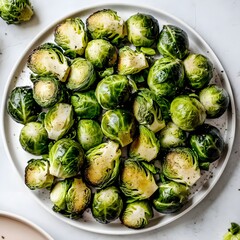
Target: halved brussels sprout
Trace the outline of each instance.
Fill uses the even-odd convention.
[[[56,103],[54,106],[49,109],[45,116],[44,121],[44,126],[48,134],[48,137],[53,140],[57,140],[64,136],[69,130],[72,126],[74,122],[73,113],[73,108],[70,104],[64,103]]]
[[[84,170],[84,174],[86,181],[94,187],[103,188],[112,184],[117,178],[119,173],[119,170],[121,151],[118,143],[112,141],[108,141],[110,142],[103,143],[87,151],[86,156],[85,154],[86,160],[86,164]]]
[[[111,222],[117,219],[120,215],[122,211],[123,207],[123,201],[119,190],[115,186],[111,186],[104,189],[99,190],[96,192],[94,194],[91,208],[93,217],[99,222],[102,223],[106,224]]]
[[[153,210],[149,202],[145,200],[141,200],[143,201],[136,201],[131,203],[127,203],[127,204],[122,213],[120,217],[121,222],[126,226],[130,228],[137,229],[139,229],[144,228],[147,224],[148,226],[149,221],[153,216]]]
[[[49,156],[50,168],[49,167],[50,174],[59,178],[63,178],[63,179],[72,177],[76,176],[79,172],[83,164],[84,160],[84,153],[82,148],[80,144],[74,140],[66,138],[62,138],[54,143],[49,152]]]
[[[128,199],[127,201],[129,202],[133,202],[137,200],[142,200],[147,199],[152,196],[155,191],[156,191],[158,187],[155,181],[154,176],[148,169],[141,164],[142,163],[133,159],[128,159],[123,162],[123,165],[120,174],[120,188],[121,190]]]
[[[127,31],[125,23],[122,18],[118,16],[117,12],[111,9],[104,9],[95,12],[88,17],[86,21],[87,30],[90,35],[92,39],[104,39],[109,41],[114,44],[117,44],[124,40],[127,34]]]
[[[158,139],[156,138],[154,133],[146,127],[142,125],[140,125],[139,128],[139,134],[134,140],[130,146],[129,152],[129,156],[132,158],[134,158],[147,161],[149,162],[156,158],[160,149],[160,145]]]
[[[153,45],[156,41],[158,37],[159,33],[159,25],[157,19],[156,19],[152,16],[148,14],[141,13],[137,13],[129,17],[126,22],[129,42],[133,44],[135,46],[149,47]]]
[[[126,102],[127,102],[130,96],[130,93],[131,89],[129,81],[127,77],[115,74],[110,76],[106,77],[99,82],[97,86],[95,91],[96,97],[99,103],[102,107],[104,109],[114,109],[122,105]]]
[[[90,119],[95,118],[99,116],[101,112],[101,108],[96,98],[94,90],[91,90],[87,92],[74,92],[71,97],[71,103],[76,114],[78,116],[82,119],[83,118],[88,118]]]
[[[172,120],[177,126],[186,131],[192,131],[196,129],[199,126],[203,124],[206,118],[206,112],[204,107],[201,103],[196,97],[188,95],[181,95],[173,99],[170,106],[170,112]]]
[[[149,67],[149,65],[145,56],[144,53],[135,51],[128,46],[125,46],[119,49],[118,66],[118,74],[123,75],[135,74],[139,72],[144,69],[145,69]]]
[[[240,238],[240,227],[237,223],[233,222],[232,221],[231,226],[228,230],[228,232],[224,234],[223,239],[224,240],[239,240]]]
[[[28,58],[27,65],[30,70],[34,73],[38,75],[51,75],[57,77],[60,81],[65,82],[68,76],[70,69],[68,62],[62,51],[60,47],[55,44],[51,43],[44,43],[36,48],[32,51]]]
[[[36,155],[40,155],[44,154],[48,152],[48,148],[49,140],[47,131],[45,129],[41,123],[37,122],[29,122],[22,128],[19,136],[19,140],[21,145],[24,150],[32,154]]]
[[[159,38],[157,45],[158,51],[165,57],[169,57],[183,59],[189,54],[189,42],[187,33],[182,29],[176,26],[170,25],[164,25],[160,33]]]
[[[54,41],[61,47],[65,50],[65,55],[69,56],[74,58],[78,56],[82,56],[84,54],[88,41],[87,33],[85,29],[85,26],[83,22],[79,17],[74,17],[76,18],[69,18],[57,25],[54,31]]]
[[[210,85],[200,91],[199,95],[199,99],[200,101],[203,105],[206,110],[207,118],[217,118],[223,115],[224,111],[225,112],[229,105],[230,99],[227,91],[223,88],[214,84],[210,84]]]
[[[213,65],[207,57],[201,54],[197,54],[191,53],[185,58],[183,62],[185,71],[185,75],[187,82],[190,86],[191,88],[196,89],[201,89],[207,85],[210,81],[213,76]]]
[[[172,181],[164,183],[161,183],[158,189],[153,196],[152,201],[153,206],[158,212],[166,214],[171,213],[173,213],[181,209],[188,199],[189,194],[190,196],[190,191],[188,186]]]
[[[66,87],[71,90],[76,91],[83,91],[87,90],[95,83],[96,79],[96,73],[93,66],[90,62],[83,58],[75,58],[72,62],[70,66],[70,72],[67,80]]]
[[[44,159],[32,159],[30,160],[29,160],[26,167],[25,168],[25,182],[26,186],[32,190],[46,188],[46,189],[50,189],[53,184],[54,180],[54,176],[52,176],[49,172],[49,161]]]
[[[189,185],[187,186],[192,186],[200,177],[200,170],[198,164],[198,157],[196,153],[189,148],[185,147],[177,147],[169,150],[164,157],[164,161],[162,167],[162,171],[165,177],[176,182],[177,182]]]
[[[181,60],[168,57],[164,57],[155,61],[152,67],[150,68],[147,80],[149,88],[157,95],[160,95],[169,98],[174,96],[181,91],[184,85],[184,68]]]
[[[25,124],[29,122],[36,121],[41,110],[41,109],[34,99],[33,96],[33,91],[31,87],[29,86],[21,86],[19,87],[15,87],[11,92],[8,98],[7,103],[7,111],[14,121],[19,122],[17,123]]]
[[[115,46],[114,46],[109,42],[103,39],[94,39],[96,40],[91,40],[88,44],[85,50],[85,58],[93,64],[96,69],[105,69],[114,66],[117,60],[117,50]]]
[[[105,112],[102,118],[101,125],[102,130],[104,135],[110,139],[119,142],[122,147],[123,147],[129,144],[133,141],[133,137],[135,133],[136,128],[136,124],[135,119],[133,115],[130,111],[123,109],[117,109],[115,110],[109,110]]]

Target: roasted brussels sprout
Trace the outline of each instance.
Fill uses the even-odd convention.
[[[80,144],[74,140],[66,138],[62,138],[54,143],[49,152],[49,156],[50,168],[49,167],[50,174],[59,178],[63,178],[63,179],[72,177],[76,176],[79,172],[83,164],[84,160],[84,153],[82,148]]]
[[[77,131],[77,138],[79,142],[85,151],[89,150],[89,149],[94,147],[102,143],[103,138],[103,134],[99,123],[97,121],[89,119],[82,119],[78,122]]]
[[[78,116],[82,119],[82,118],[86,118],[90,119],[95,118],[99,116],[101,112],[101,108],[96,98],[94,90],[91,90],[87,92],[76,92],[72,94],[71,99],[71,103],[76,114]]]
[[[130,146],[129,152],[129,156],[136,159],[148,161],[149,162],[156,158],[160,149],[160,145],[158,139],[156,138],[154,133],[146,127],[142,125],[140,125],[139,128],[139,134],[134,140]]]
[[[96,73],[93,66],[90,62],[83,58],[75,58],[72,62],[70,66],[70,72],[67,80],[66,87],[71,90],[76,91],[83,91],[87,90],[95,83],[96,79]]]
[[[46,189],[50,189],[53,184],[54,180],[54,176],[52,176],[49,172],[49,161],[44,159],[32,159],[30,160],[29,160],[26,167],[25,168],[25,182],[26,186],[32,190],[46,188]]]
[[[185,77],[187,82],[192,89],[201,89],[207,85],[209,83],[213,76],[213,65],[209,59],[205,56],[201,54],[197,54],[191,53],[185,58],[183,62],[185,71]]]
[[[182,89],[184,86],[184,68],[181,60],[177,59],[173,59],[169,57],[164,57],[155,61],[152,67],[150,68],[148,76],[147,81],[149,87],[156,95],[160,95],[169,98],[173,97],[179,93]]]
[[[57,25],[54,31],[54,41],[61,47],[65,50],[64,54],[73,58],[76,58],[77,56],[81,56],[84,54],[88,41],[87,33],[85,29],[85,26],[83,22],[79,17],[74,17],[76,18],[69,18]]]
[[[103,114],[102,120],[101,123],[101,127],[104,135],[110,139],[113,140],[117,141],[123,147],[129,144],[133,141],[133,137],[135,133],[136,127],[136,123],[135,119],[133,115],[130,111],[123,109],[117,109],[115,110],[109,110]]]
[[[103,9],[98,11],[97,11],[92,14],[87,18],[86,23],[87,29],[92,39],[104,39],[114,44],[118,44],[118,43],[122,42],[127,35],[127,31],[125,23],[122,18],[118,16],[117,12],[111,9]]]
[[[190,196],[190,191],[188,186],[172,181],[168,181],[170,182],[161,183],[157,190],[154,194],[152,198],[152,202],[153,206],[158,212],[166,214],[171,213],[173,213],[181,209],[188,199],[189,194]]]
[[[130,96],[130,93],[131,89],[129,81],[127,77],[115,74],[110,76],[106,77],[99,82],[97,86],[95,91],[96,97],[99,103],[102,107],[104,109],[114,109],[117,107],[121,106],[126,102],[127,102]]]
[[[44,43],[33,50],[31,54],[29,55],[27,63],[28,68],[34,73],[38,75],[51,75],[57,77],[60,81],[65,82],[68,76],[70,69],[68,62],[62,51],[60,47],[55,44],[51,43]]]
[[[228,232],[224,234],[223,239],[224,240],[240,240],[240,227],[237,223],[233,222],[232,221],[231,226],[228,230]]]
[[[0,17],[9,24],[19,24],[23,22],[29,21],[32,17],[34,15],[34,11],[30,1],[28,0],[1,0],[0,3]]]
[[[101,69],[105,69],[114,66],[117,60],[117,50],[115,46],[114,46],[109,42],[103,39],[94,39],[96,40],[91,40],[88,44],[85,50],[85,58],[93,64],[96,69],[100,70]]]
[[[169,57],[183,59],[189,54],[189,42],[187,33],[182,29],[176,26],[170,25],[164,25],[160,33],[159,38],[157,45],[157,48],[160,53],[161,54],[165,57]]]
[[[24,124],[37,120],[38,116],[39,112],[40,114],[41,109],[37,103],[35,101],[33,97],[33,91],[31,87],[29,86],[22,86],[18,87],[15,87],[11,92],[8,98],[7,103],[7,110],[8,114],[12,117],[13,120],[19,123]]]
[[[157,19],[150,15],[142,13],[138,13],[129,17],[126,22],[129,42],[133,44],[135,46],[149,47],[153,45],[156,41],[158,37],[159,33],[159,25]]]
[[[69,178],[71,179],[67,179],[59,181],[55,184],[51,190],[50,195],[50,199],[54,205],[53,210],[61,213],[67,217],[75,219],[79,218],[89,205],[91,200],[91,189],[85,184],[81,178]]]
[[[19,138],[20,143],[24,150],[32,154],[36,155],[40,155],[44,154],[48,152],[48,148],[49,140],[47,131],[45,129],[41,123],[37,122],[29,122],[22,128],[20,133]]]
[[[162,171],[165,177],[176,182],[177,182],[189,185],[187,186],[192,186],[200,177],[200,170],[198,164],[198,157],[196,153],[189,148],[185,147],[177,147],[169,150],[164,157],[164,161],[162,165]]]
[[[69,130],[72,126],[74,122],[73,113],[73,109],[72,105],[65,103],[58,103],[49,109],[45,116],[44,121],[44,126],[48,134],[49,139],[56,140],[57,140],[64,136]]]
[[[200,101],[203,105],[206,111],[207,117],[208,118],[217,118],[223,115],[224,111],[225,112],[229,105],[230,100],[229,97],[228,92],[223,88],[214,84],[210,84],[205,88],[200,91],[199,95],[199,99]]]
[[[144,228],[147,224],[148,226],[149,221],[153,216],[153,210],[150,204],[147,200],[144,200],[140,201],[136,201],[131,203],[127,203],[120,217],[121,222],[126,226],[130,228],[137,229],[139,229]]]
[[[121,190],[128,199],[127,202],[132,202],[138,200],[142,200],[147,199],[156,191],[158,187],[155,181],[154,176],[150,171],[141,164],[142,163],[133,159],[128,159],[123,162],[123,165],[120,174],[120,188]]]
[[[154,94],[152,94],[150,90],[145,88],[140,90],[135,98],[133,105],[133,113],[138,123],[145,126],[155,133],[159,131],[163,128],[165,127],[165,121],[163,118],[160,107],[157,102]]]
[[[103,143],[93,148],[92,148],[88,151],[87,152],[85,156],[86,158],[86,162],[84,170],[84,174],[86,181],[90,184],[95,187],[102,188],[106,187],[112,184],[117,178],[119,173],[119,170],[121,151],[118,143],[112,141],[108,141],[110,142]]]
[[[106,224],[111,222],[117,219],[120,215],[122,211],[123,207],[123,201],[119,190],[115,186],[111,186],[104,189],[99,190],[94,194],[91,208],[93,217],[98,221],[98,222]]]
[[[173,99],[170,106],[170,112],[172,120],[177,126],[186,131],[192,131],[196,129],[199,126],[203,124],[206,118],[206,112],[204,107],[201,103],[195,96],[185,95],[181,95]]]

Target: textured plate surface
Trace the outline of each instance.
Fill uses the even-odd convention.
[[[149,231],[165,225],[177,219],[182,216],[197,205],[207,195],[217,182],[225,168],[231,152],[235,134],[236,122],[236,118],[235,106],[230,83],[220,62],[212,50],[199,34],[198,34],[191,28],[182,21],[167,13],[143,6],[116,4],[99,5],[77,11],[55,22],[39,34],[35,38],[27,48],[11,72],[6,86],[3,98],[2,113],[2,130],[5,148],[10,159],[20,176],[24,185],[24,170],[27,163],[33,156],[25,152],[21,147],[18,138],[22,125],[15,123],[8,115],[6,111],[6,102],[11,90],[16,86],[30,85],[29,75],[29,71],[26,66],[26,60],[31,51],[37,46],[48,41],[53,42],[53,31],[56,25],[68,17],[81,17],[83,21],[91,14],[99,9],[110,8],[116,11],[125,20],[130,16],[138,12],[150,14],[159,20],[160,28],[165,24],[170,24],[178,26],[188,33],[191,52],[201,53],[209,58],[214,65],[214,78],[212,82],[215,82],[226,89],[230,96],[230,105],[228,109],[221,118],[214,120],[214,124],[219,128],[225,140],[226,146],[223,156],[218,161],[213,164],[209,172],[203,172],[202,177],[193,188],[190,200],[181,211],[175,214],[167,215],[163,215],[156,213],[154,217],[146,228],[139,230],[133,230],[125,227],[118,221],[105,225],[96,222],[91,216],[90,212],[87,210],[81,220],[72,220],[64,217],[52,211],[52,204],[49,199],[49,191],[32,191],[32,194],[42,206],[57,217],[69,224],[88,231],[106,234],[122,235],[129,234],[134,234]]]

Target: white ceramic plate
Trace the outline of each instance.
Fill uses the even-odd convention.
[[[0,239],[13,240],[17,240],[15,239],[22,240],[52,240],[54,239],[43,230],[39,227],[28,220],[22,217],[15,214],[6,212],[4,211],[0,211]]]
[[[164,12],[143,6],[118,4],[110,4],[106,5],[99,5],[84,9],[82,9],[55,22],[36,37],[28,47],[17,63],[12,71],[8,80],[3,98],[3,106],[2,110],[3,124],[2,129],[5,147],[10,160],[12,161],[23,182],[24,182],[24,170],[28,160],[33,157],[24,151],[19,144],[18,136],[22,126],[14,122],[8,115],[6,111],[6,101],[11,90],[16,86],[30,85],[29,75],[29,71],[26,66],[26,60],[32,49],[41,44],[48,41],[53,41],[53,31],[56,25],[68,17],[73,17],[80,16],[84,22],[89,15],[98,10],[106,8],[110,8],[117,11],[120,16],[125,20],[130,16],[138,12],[150,14],[158,20],[161,28],[165,24],[170,24],[178,26],[187,32],[190,42],[190,50],[197,53],[202,53],[210,59],[214,65],[215,70],[214,82],[224,87],[229,93],[231,102],[229,107],[225,114],[214,122],[221,131],[226,143],[226,148],[222,158],[215,162],[210,171],[204,173],[192,191],[191,199],[179,213],[168,215],[163,215],[156,213],[154,217],[146,228],[139,230],[130,229],[125,227],[118,221],[105,225],[96,222],[92,217],[89,211],[85,212],[83,219],[77,220],[68,219],[63,216],[52,211],[52,204],[49,199],[49,191],[32,191],[32,193],[42,206],[57,217],[69,224],[85,230],[99,233],[120,235],[140,233],[159,228],[177,219],[182,216],[197,205],[210,191],[216,183],[223,172],[229,158],[231,152],[234,139],[236,123],[236,115],[234,101],[231,88],[230,83],[220,62],[212,50],[202,38],[196,32],[183,22],[176,18]]]

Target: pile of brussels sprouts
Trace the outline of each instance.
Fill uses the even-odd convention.
[[[224,142],[219,129],[205,121],[221,117],[228,107],[229,97],[225,89],[213,82],[213,64],[206,56],[190,51],[187,33],[177,26],[167,25],[160,27],[157,19],[145,13],[137,13],[124,20],[113,10],[103,9],[89,15],[85,23],[78,17],[66,19],[54,28],[54,41],[45,43],[35,48],[28,57],[27,66],[30,70],[31,85],[27,86],[17,86],[11,91],[7,104],[7,111],[14,120],[23,125],[19,138],[22,148],[36,157],[29,160],[25,169],[25,183],[31,189],[49,189],[53,210],[73,219],[80,218],[86,209],[90,207],[93,218],[100,223],[109,223],[117,219],[127,227],[137,229],[145,227],[155,213],[168,214],[179,211],[188,200],[192,187],[201,178],[201,171],[209,170],[211,163],[219,159],[223,152]]]

